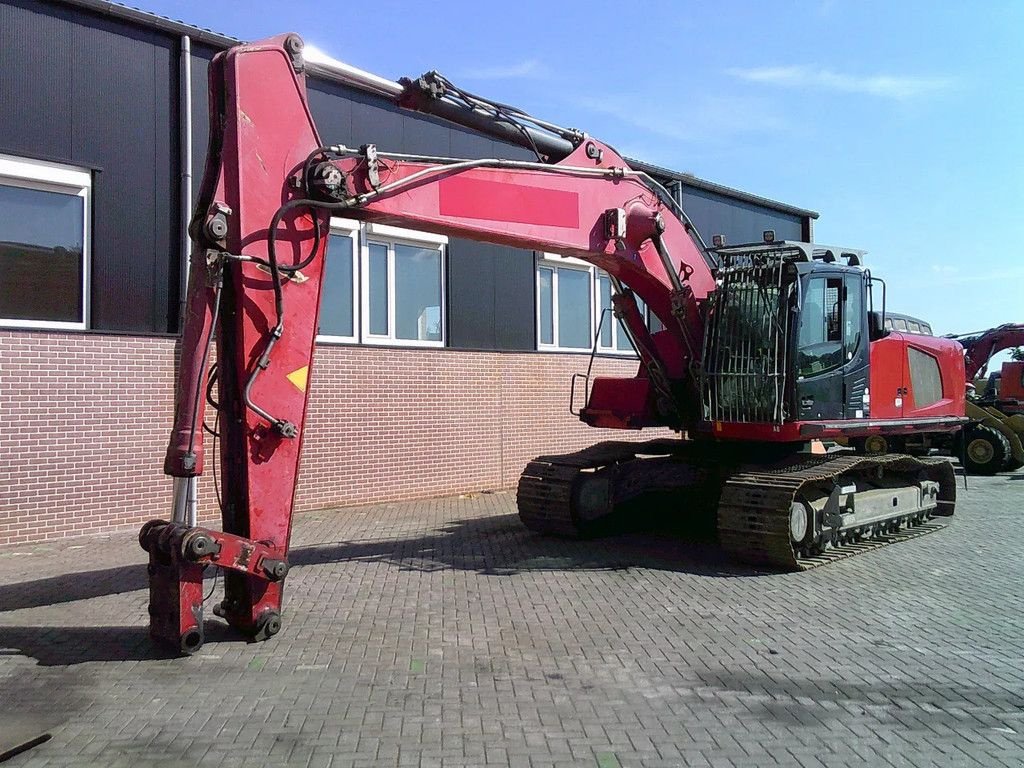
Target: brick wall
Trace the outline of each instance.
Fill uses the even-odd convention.
[[[590,429],[568,414],[569,375],[586,370],[586,355],[514,354],[320,345],[317,350],[296,507],[303,510],[513,487],[524,464],[536,454],[573,450],[603,439],[641,437],[638,433]],[[135,527],[151,518],[168,516],[171,481],[160,473],[172,412],[174,339],[101,335],[0,331],[0,545]],[[598,359],[594,372],[606,375],[633,375],[636,361]],[[210,470],[201,480],[201,511],[205,519],[217,519]]]

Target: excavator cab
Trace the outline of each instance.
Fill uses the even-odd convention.
[[[870,354],[866,273],[860,267],[862,252],[785,241],[733,246],[713,250],[722,265],[717,273],[717,289],[710,302],[702,371],[704,417],[719,433],[728,424],[782,425],[794,422],[864,418]]]

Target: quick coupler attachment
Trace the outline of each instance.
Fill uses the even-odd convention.
[[[139,535],[140,546],[149,554],[150,616],[150,633],[154,640],[183,654],[193,654],[203,646],[203,574],[208,565],[225,569],[225,600],[214,609],[214,613],[251,638],[258,640],[269,638],[280,630],[281,585],[289,570],[288,562],[278,548],[230,534],[163,520],[152,520],[143,527]]]

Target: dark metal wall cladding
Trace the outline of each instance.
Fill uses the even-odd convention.
[[[710,246],[713,234],[724,234],[728,245],[762,241],[763,230],[774,229],[778,240],[804,240],[805,219],[801,217],[728,197],[706,190],[689,187],[683,183],[682,205],[695,226]]]
[[[177,61],[175,40],[159,33],[68,8],[23,0],[4,0],[0,14],[0,152],[67,163],[94,169],[93,198],[91,324],[95,329],[140,332],[166,332],[176,311],[176,281],[170,279],[176,268],[177,229],[176,160]]]
[[[94,168],[91,322],[92,329],[133,332],[177,331],[180,258],[179,217],[178,38],[172,34],[41,0],[1,0],[0,5],[0,152]],[[535,349],[534,262],[532,253],[460,240],[451,241],[448,281],[449,344],[458,348],[525,350]],[[532,158],[531,152],[428,118],[404,113],[386,100],[327,81],[309,82],[309,102],[323,141],[353,146],[372,141],[382,149],[466,157]],[[762,229],[775,228],[778,238],[801,239],[806,223],[801,218],[684,185],[683,204],[706,240],[720,232],[732,243],[761,239]],[[197,193],[203,175],[208,137],[207,73],[215,48],[193,43],[193,194]]]
[[[533,253],[459,239],[452,239],[449,249],[447,304],[450,348],[533,350],[535,345]],[[380,98],[330,82],[310,79],[307,90],[310,107],[322,141],[328,144],[342,143],[353,147],[372,142],[382,149],[404,152],[471,157],[496,156],[519,159],[532,159],[532,153],[431,119],[414,116]],[[204,170],[209,133],[208,76],[210,62],[217,51],[210,46],[192,45],[193,158],[192,171],[193,198],[197,197]]]
[[[532,252],[460,239],[452,239],[448,247],[447,303],[448,347],[467,349],[531,350],[535,348],[534,287],[534,260]],[[534,159],[529,151],[489,139],[430,118],[414,116],[379,98],[329,82],[311,81],[307,89],[310,107],[322,141],[328,144],[340,143],[355,147],[365,143],[375,143],[381,150],[473,158],[491,157]]]
[[[450,298],[448,318],[449,345],[457,349],[535,350],[534,260],[531,254],[510,247],[456,240],[449,245],[449,268],[447,294]]]

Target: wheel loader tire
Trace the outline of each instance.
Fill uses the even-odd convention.
[[[1008,461],[1012,460],[1010,443],[1001,432],[989,426],[982,424],[972,424],[965,428],[963,436],[964,443],[963,454],[966,471],[972,474],[983,475],[993,475],[1003,470]]]

